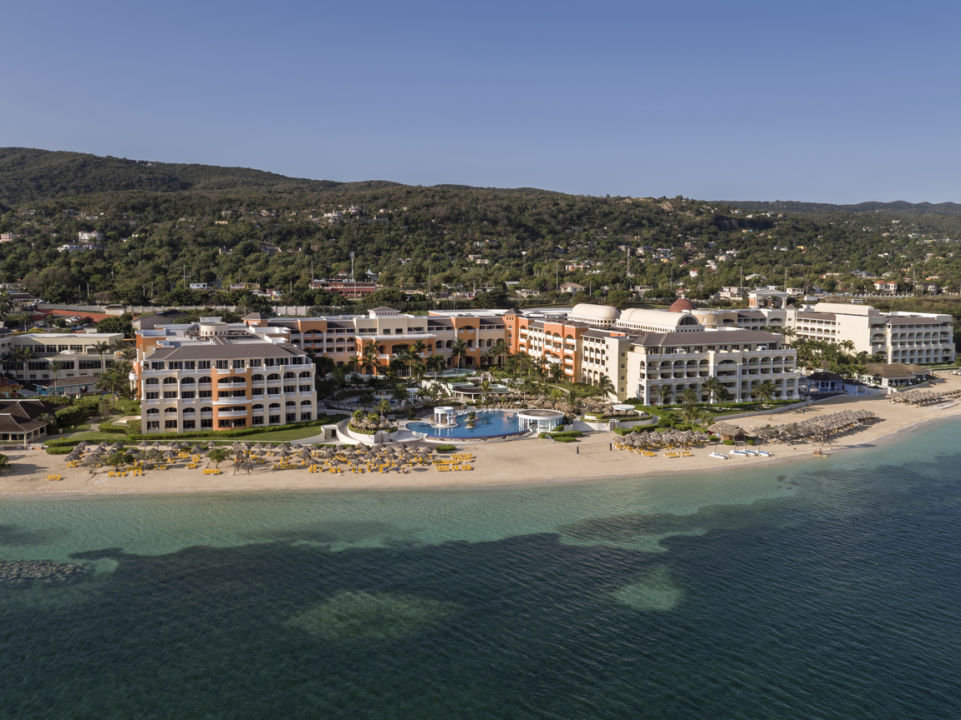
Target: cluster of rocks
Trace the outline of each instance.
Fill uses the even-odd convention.
[[[89,563],[64,563],[47,560],[23,560],[19,561],[0,561],[0,583],[15,584],[31,581],[38,581],[50,583],[57,582],[62,582],[93,570],[93,565]]]

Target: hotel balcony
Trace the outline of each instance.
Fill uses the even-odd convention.
[[[218,411],[218,417],[223,418],[242,417],[246,417],[247,413],[247,408],[240,408],[238,409],[222,409]]]
[[[211,404],[220,406],[237,405],[246,404],[250,402],[250,398],[245,397],[230,397],[213,399]]]

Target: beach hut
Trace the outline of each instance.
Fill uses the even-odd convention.
[[[743,442],[747,436],[744,430],[738,426],[720,420],[709,427],[708,431],[719,436],[722,442],[726,442],[730,441],[737,442]]]

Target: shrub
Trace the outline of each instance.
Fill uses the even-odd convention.
[[[457,450],[456,446],[452,444],[442,444],[434,447],[435,452],[453,452]]]
[[[723,444],[727,446],[731,446],[735,445],[735,441],[731,439],[723,440]]]
[[[54,446],[48,444],[45,449],[46,449],[47,454],[55,455],[68,454],[73,450],[73,446],[62,446],[58,445]]]

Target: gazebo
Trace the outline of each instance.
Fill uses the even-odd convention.
[[[521,428],[538,432],[547,432],[555,428],[562,423],[564,415],[561,411],[547,409],[531,409],[519,411],[517,415],[519,424]]]
[[[440,427],[446,427],[456,425],[456,414],[455,409],[451,406],[436,406],[433,411],[433,425]]]

